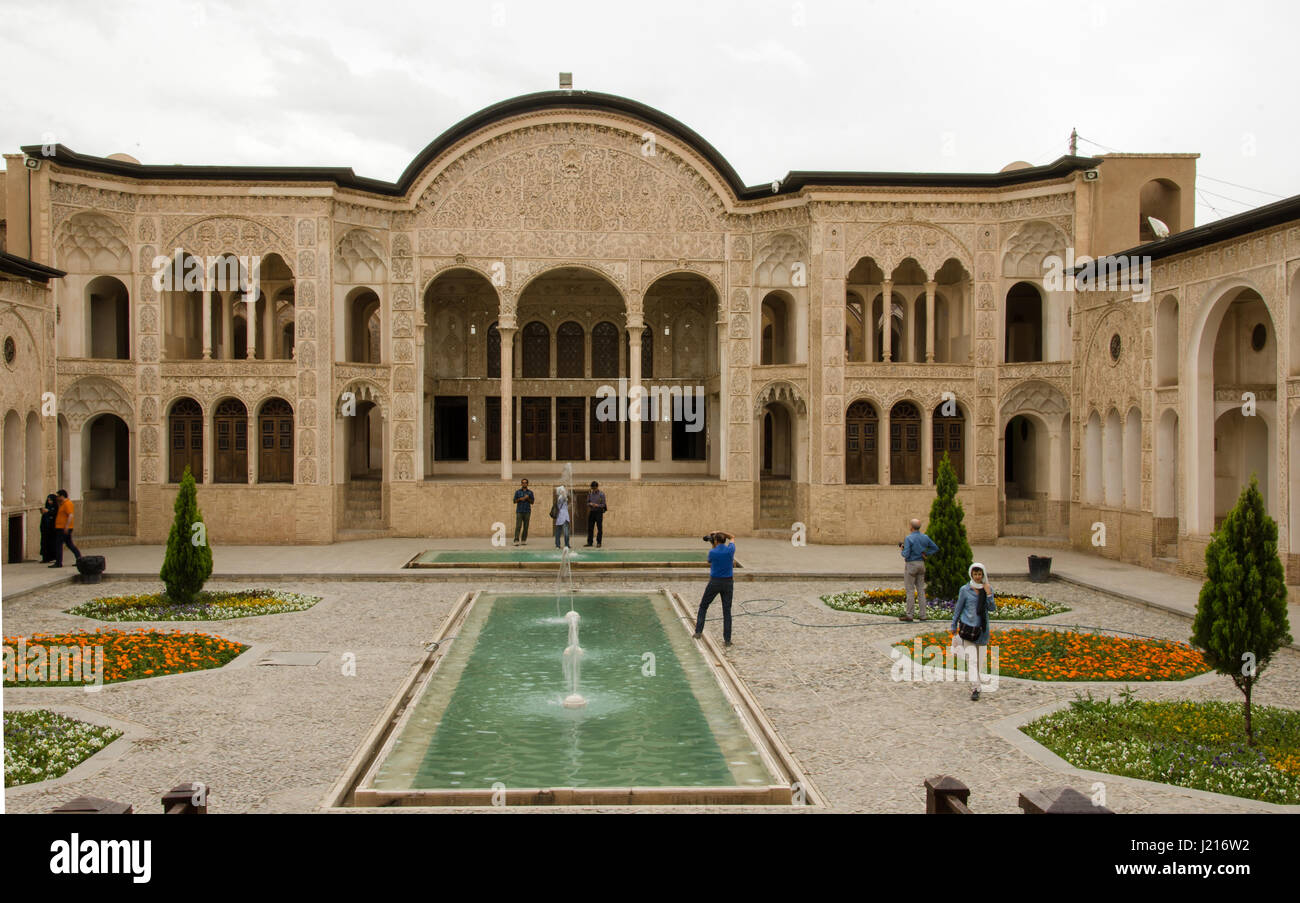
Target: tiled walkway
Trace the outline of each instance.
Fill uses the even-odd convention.
[[[209,632],[252,645],[250,652],[226,669],[109,685],[96,694],[64,688],[19,688],[4,692],[5,708],[51,707],[128,732],[69,779],[7,791],[8,811],[45,811],[82,793],[131,802],[139,813],[157,811],[160,794],[181,781],[200,780],[212,787],[212,811],[312,811],[321,803],[461,592],[490,585],[548,590],[552,574],[414,573],[400,567],[418,552],[432,548],[474,548],[470,542],[388,539],[318,547],[218,548],[214,583],[234,590],[287,574],[316,574],[277,585],[324,597],[307,612],[218,622],[166,622],[154,626]],[[900,586],[896,548],[797,547],[775,540],[740,540],[739,555],[752,579],[737,581],[736,644],[727,654],[801,766],[835,811],[912,813],[923,809],[925,776],[952,773],[969,783],[976,812],[1014,812],[1020,791],[1065,785],[1089,792],[1099,777],[1048,760],[1007,726],[1011,721],[1062,704],[1087,686],[1005,680],[976,705],[957,684],[895,682],[888,645],[923,631],[895,620],[830,610],[817,597],[824,593],[865,586]],[[1064,625],[1099,626],[1186,641],[1199,584],[1069,552],[1053,552],[1055,573],[1144,600],[1142,605],[1065,580],[1028,585],[1023,548],[977,548],[996,588],[1051,596],[1074,609],[1048,620]],[[156,590],[161,547],[119,547],[105,550],[111,572],[149,574],[149,579],[116,578],[99,586],[43,585],[59,573],[33,565],[4,569],[4,591],[31,590],[5,599],[3,609],[5,635],[98,626],[65,610],[98,594]],[[1258,804],[1106,776],[1107,805],[1120,812],[1258,812]],[[674,589],[693,606],[704,580],[681,570],[654,576],[630,570],[607,575],[576,573],[579,586]],[[1283,650],[1256,691],[1257,703],[1300,707],[1300,651]],[[1229,679],[1208,674],[1187,683],[1138,686],[1139,698],[1240,699]],[[316,666],[270,667],[257,664],[271,650],[323,654]],[[684,548],[681,538],[628,541],[627,548]],[[339,667],[349,652],[356,661],[355,677]],[[1103,683],[1090,688],[1104,696],[1118,687]]]

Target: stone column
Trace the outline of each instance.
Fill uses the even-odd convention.
[[[926,362],[931,364],[934,360],[935,331],[935,297],[936,283],[932,280],[925,283],[926,297],[926,329],[925,344]]]
[[[416,413],[414,463],[414,476],[417,481],[425,479],[426,459],[426,440],[425,429],[428,422],[425,409],[425,336],[427,328],[423,318],[423,309],[417,312],[415,326],[415,363],[416,373],[415,384],[416,388],[414,409]]]
[[[259,479],[259,462],[261,442],[258,430],[258,419],[257,412],[251,409],[248,413],[247,459],[248,480],[249,484],[256,484]]]
[[[936,466],[933,450],[933,413],[922,406],[921,411],[922,415],[921,430],[922,485],[934,485],[934,470]]]
[[[256,345],[257,323],[255,300],[251,302],[247,301],[247,295],[240,295],[241,302],[246,305],[245,317],[246,321],[246,359],[252,360],[256,358]]]
[[[890,485],[891,480],[890,461],[891,444],[890,439],[890,405],[882,404],[881,408],[879,425],[880,433],[878,437],[878,456],[880,485],[885,486]]]
[[[228,360],[233,359],[233,300],[229,293],[217,293],[221,303],[223,320],[223,342],[221,359]]]
[[[870,363],[875,363],[876,345],[876,334],[877,322],[874,315],[874,302],[875,286],[868,286],[866,290],[867,298],[865,302],[865,330],[866,353],[865,362]]]
[[[500,410],[501,424],[500,428],[501,436],[501,479],[507,481],[512,480],[513,436],[514,413],[513,408],[513,341],[516,330],[513,326],[499,326],[500,342],[500,387],[501,397]]]
[[[202,295],[202,359],[207,360],[211,359],[212,343],[211,323],[212,303],[212,290],[210,284],[206,284]]]
[[[641,480],[641,432],[642,406],[645,400],[641,398],[641,336],[645,327],[638,323],[629,323],[628,330],[629,378],[628,433],[630,472],[630,480]],[[632,399],[637,399],[635,404]]]
[[[905,301],[904,320],[904,332],[900,357],[900,361],[915,362],[915,310],[917,298]]]
[[[270,360],[275,359],[279,356],[276,349],[277,341],[276,330],[274,326],[275,321],[273,301],[268,294],[264,299],[263,327],[264,335],[264,358]]]
[[[79,501],[82,497],[82,478],[84,466],[83,451],[83,437],[84,423],[74,427],[70,422],[68,426],[69,456],[67,472],[65,476],[70,500]],[[77,528],[74,521],[74,535]]]
[[[887,363],[892,362],[892,294],[893,284],[891,280],[885,280],[882,284],[882,313],[883,325],[881,331],[881,339],[883,347],[883,361]]]
[[[215,424],[213,410],[204,413],[202,442],[203,446],[203,469],[202,482],[211,484],[215,475],[214,460],[215,438]]]

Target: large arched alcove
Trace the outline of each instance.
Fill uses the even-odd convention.
[[[1276,427],[1278,416],[1277,338],[1269,308],[1256,288],[1238,282],[1213,289],[1192,331],[1191,353],[1183,365],[1181,384],[1191,390],[1188,408],[1189,470],[1186,491],[1187,530],[1208,537],[1223,514],[1222,506],[1230,496],[1233,502],[1254,471],[1258,471],[1266,508],[1272,517],[1278,516],[1278,488],[1271,476],[1277,473]]]

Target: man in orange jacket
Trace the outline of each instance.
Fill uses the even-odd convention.
[[[65,489],[61,489],[57,492],[59,499],[59,507],[56,515],[55,524],[57,535],[56,543],[55,560],[49,567],[54,568],[62,567],[63,548],[65,544],[72,550],[78,562],[82,556],[72,540],[72,533],[74,525],[74,506]]]

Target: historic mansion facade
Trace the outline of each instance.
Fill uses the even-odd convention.
[[[522,474],[545,492],[569,462],[579,486],[599,478],[610,499],[610,534],[699,536],[706,529],[785,536],[800,522],[810,542],[881,543],[900,539],[907,517],[927,515],[939,458],[954,462],[972,541],[1074,546],[1149,566],[1196,573],[1215,524],[1255,472],[1278,527],[1291,583],[1300,576],[1300,363],[1300,197],[1193,229],[1195,154],[1068,155],[1045,167],[1013,163],[997,174],[793,172],[780,182],[746,187],[717,151],[688,127],[642,104],[609,95],[561,89],[504,101],[461,121],[424,149],[395,184],[356,176],[351,169],[144,165],[124,155],[91,158],[59,145],[31,145],[9,156],[0,189],[0,427],[5,561],[36,557],[39,509],[47,493],[64,486],[79,506],[78,537],[162,543],[181,474],[190,467],[213,544],[324,542],[363,536],[485,536],[511,513],[510,488]],[[1049,279],[1056,263],[1106,255],[1147,261],[1144,290]],[[653,418],[603,417],[602,398],[658,389]],[[198,277],[159,283],[160,260]]]

